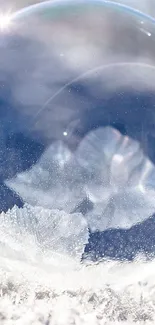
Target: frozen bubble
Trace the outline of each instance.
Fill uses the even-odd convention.
[[[63,222],[62,210],[67,216],[81,210],[91,229],[127,228],[150,217],[154,212],[154,201],[155,179],[154,174],[155,152],[154,140],[155,110],[155,58],[154,33],[155,23],[154,19],[130,8],[110,1],[96,0],[55,0],[37,4],[20,10],[7,19],[3,17],[0,28],[0,147],[0,183],[18,194],[21,199],[36,209],[40,206],[45,209],[58,210]],[[6,209],[11,207],[7,195],[3,195]],[[53,221],[55,216],[51,213],[47,223]],[[46,228],[42,223],[42,232]]]

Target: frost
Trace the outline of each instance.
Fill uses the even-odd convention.
[[[27,246],[32,247],[35,245],[43,251],[47,251],[48,250],[57,253],[76,258],[78,260],[80,260],[83,253],[85,245],[88,241],[88,229],[87,222],[81,214],[68,214],[63,211],[46,209],[39,207],[33,207],[29,205],[25,205],[23,209],[20,209],[16,207],[6,213],[1,213],[0,224],[0,236],[1,244],[9,245],[11,249],[20,250],[25,244],[25,252]]]
[[[80,166],[78,165],[70,151],[61,141],[56,141],[46,150],[37,164],[33,166],[30,170],[19,174],[14,178],[6,181],[7,186],[8,186],[15,191],[22,197],[24,201],[34,206],[36,205],[41,206],[46,208],[63,210],[67,212],[72,212],[77,204],[85,198],[85,194],[83,186],[83,179]]]
[[[138,223],[140,223],[152,216],[155,210],[155,167],[151,162],[144,154],[139,143],[110,127],[106,127],[97,129],[88,133],[81,141],[75,153],[71,153],[69,149],[62,142],[58,141],[54,142],[43,155],[38,163],[28,171],[17,175],[14,179],[7,180],[6,184],[19,194],[22,198],[26,202],[34,206],[43,206],[44,208],[62,210],[69,214],[75,211],[80,211],[76,208],[81,206],[83,202],[90,201],[92,208],[90,209],[83,208],[84,213],[90,229],[103,231],[110,228],[122,228],[127,229]]]
[[[76,155],[78,162],[86,170],[89,177],[87,184],[85,186],[86,194],[94,204],[94,209],[86,214],[89,226],[93,231],[98,230],[103,231],[110,228],[129,228],[138,223],[142,222],[151,216],[152,216],[155,211],[155,202],[154,198],[155,194],[155,167],[145,156],[141,148],[139,143],[133,140],[127,136],[123,136],[120,132],[110,127],[106,127],[104,128],[99,128],[94,131],[89,132],[81,142],[77,150]]]

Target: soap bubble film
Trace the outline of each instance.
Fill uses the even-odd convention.
[[[4,212],[16,204],[19,208],[27,203],[31,206],[57,210],[59,219],[60,212],[69,214],[70,218],[75,219],[74,213],[78,213],[85,222],[81,224],[79,218],[79,230],[83,224],[81,235],[84,251],[91,233],[117,230],[124,231],[141,224],[153,216],[155,207],[154,198],[155,161],[154,142],[154,89],[155,79],[153,34],[154,30],[154,19],[128,7],[105,1],[91,1],[87,4],[84,0],[79,1],[49,1],[23,9],[11,16],[9,20],[1,20],[8,28],[1,27],[0,43],[1,51],[1,134],[2,162],[1,177],[5,193],[9,191],[11,198],[8,202],[5,194],[1,207]],[[45,221],[50,226],[49,218]],[[42,232],[47,225],[42,225]],[[73,236],[76,228],[72,227]],[[113,256],[117,257],[117,249]],[[104,246],[101,242],[104,255]],[[82,235],[85,228],[85,236]]]

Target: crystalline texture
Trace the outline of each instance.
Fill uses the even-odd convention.
[[[91,132],[83,139],[78,148],[76,154],[77,159],[82,166],[90,172],[90,178],[85,187],[88,196],[94,203],[94,209],[86,214],[89,226],[93,231],[98,230],[104,230],[110,228],[129,228],[135,224],[143,221],[153,214],[155,210],[155,198],[154,184],[155,170],[154,166],[144,155],[140,147],[139,143],[126,136],[121,135],[119,132],[111,128],[100,128]]]
[[[15,207],[11,210],[9,210],[6,214],[2,213],[0,219],[0,231],[1,237],[0,239],[1,243],[11,247],[11,249],[17,250],[21,250],[23,243],[27,246],[31,243],[29,241],[31,237],[31,242],[34,242],[42,251],[48,250],[72,257],[80,260],[83,253],[85,245],[88,241],[88,229],[87,222],[84,218],[80,213],[68,214],[63,211],[55,210],[44,209],[40,207],[33,207],[29,205],[25,205],[23,209]]]
[[[6,181],[6,184],[14,190],[27,202],[33,205],[38,205],[47,208],[57,209],[66,211],[71,212],[80,201],[83,200],[85,194],[83,190],[83,181],[80,169],[69,149],[60,141],[56,141],[46,151],[36,165],[32,167],[30,171],[26,171],[25,173],[18,174],[16,178]]]

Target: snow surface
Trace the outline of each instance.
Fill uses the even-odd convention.
[[[68,243],[74,239],[82,252],[81,241],[83,245],[87,238],[87,231],[81,215],[78,216],[80,221],[81,228],[78,226],[71,228],[71,215],[61,214],[61,219],[68,222],[67,228],[68,232],[64,233],[64,227],[57,227],[56,232],[51,234],[51,243],[53,238],[58,244],[58,239],[61,248],[65,248],[63,252],[59,249],[56,251],[56,244],[49,250],[42,240],[40,245],[39,237],[39,231],[36,238],[36,234],[39,227],[37,223],[32,224],[32,213],[42,222],[48,218],[49,213],[53,213],[55,219],[59,220],[60,214],[43,208],[34,208],[27,205],[22,209],[14,208],[6,214],[1,214],[0,247],[0,324],[16,325],[17,324],[28,325],[32,324],[37,325],[41,324],[48,325],[73,325],[128,324],[154,324],[155,320],[155,280],[154,275],[155,265],[155,261],[146,262],[140,255],[133,263],[117,262],[112,262],[105,260],[93,264],[88,261],[80,262],[76,255],[71,254],[67,246],[63,245],[64,241],[61,242],[61,236],[67,236]],[[81,229],[85,230],[81,237]],[[50,226],[52,230],[53,223]]]
[[[138,261],[130,264],[120,263],[104,262],[98,265],[78,266],[71,261],[64,267],[63,262],[60,257],[54,257],[55,267],[54,266],[52,257],[38,259],[25,262],[14,258],[0,257],[0,286],[1,290],[0,305],[0,318],[1,324],[21,324],[25,325],[36,324],[53,324],[66,325],[75,324],[79,325],[84,324],[90,324],[94,325],[105,324],[154,324],[155,320],[155,287],[154,274],[155,262],[146,263]]]

